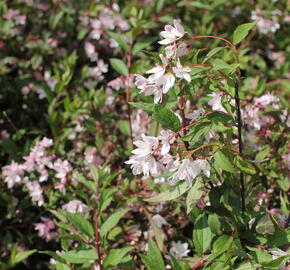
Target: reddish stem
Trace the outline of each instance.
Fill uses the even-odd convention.
[[[98,256],[98,259],[96,261],[98,265],[100,270],[103,270],[103,268],[101,259],[100,244],[101,246],[100,231],[98,219],[98,214],[99,216],[98,210],[95,210],[94,217],[95,233],[95,245]]]

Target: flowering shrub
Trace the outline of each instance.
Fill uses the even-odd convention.
[[[281,1],[259,0],[254,3],[237,1],[102,1],[47,1],[14,0],[0,2],[0,37],[1,107],[0,158],[2,162],[0,204],[0,269],[97,269],[101,270],[118,269],[178,270],[201,269],[288,269],[290,257],[289,248],[289,189],[290,163],[289,140],[289,46],[287,5]]]

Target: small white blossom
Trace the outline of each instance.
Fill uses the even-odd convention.
[[[181,259],[179,258],[186,257],[190,251],[188,248],[188,243],[181,243],[181,241],[177,241],[179,242],[174,242],[172,243],[172,247],[170,249],[170,254],[176,258]]]
[[[159,44],[166,45],[176,41],[184,36],[186,32],[184,30],[183,26],[176,20],[173,21],[174,26],[170,25],[166,25],[165,27],[165,31],[162,31],[160,34],[164,39],[158,42]]]
[[[190,113],[185,116],[187,119],[191,119],[193,121],[197,119],[202,116],[205,112],[206,111],[202,108],[198,108],[198,109],[194,111],[191,113]]]
[[[161,153],[162,155],[166,155],[170,150],[170,144],[171,144],[175,141],[175,137],[171,135],[174,134],[168,130],[161,130],[160,132],[160,136],[157,138],[161,140],[162,147],[161,149]]]
[[[163,225],[169,225],[167,222],[161,215],[157,214],[152,217],[152,218],[156,224],[158,228],[162,228]]]
[[[176,77],[184,79],[188,82],[191,82],[191,78],[189,72],[192,70],[188,67],[182,67],[182,66],[179,59],[178,58],[177,65],[177,66],[172,68],[173,72],[175,73]]]

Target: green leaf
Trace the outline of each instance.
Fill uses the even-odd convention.
[[[182,184],[174,186],[174,187],[169,186],[169,190],[166,191],[159,194],[152,198],[146,199],[145,200],[145,201],[150,202],[161,202],[166,201],[173,200],[179,197],[187,191],[190,187],[191,186],[188,186],[186,182],[183,182]]]
[[[71,270],[71,268],[67,265],[58,261],[56,263],[56,270]]]
[[[196,204],[201,197],[202,197],[204,190],[204,184],[201,177],[197,177],[197,178],[194,184],[189,191],[186,200],[187,209],[187,213],[188,215],[191,211],[196,205]]]
[[[146,49],[149,45],[155,41],[156,41],[156,38],[155,37],[151,37],[149,38],[148,38],[142,41],[140,41],[134,44],[132,52],[134,53],[132,54],[135,54],[142,50],[142,49]]]
[[[208,225],[207,217],[205,214],[201,214],[197,219],[194,225],[193,234],[193,240],[196,251],[199,256],[200,256],[207,251],[210,246],[212,237],[212,234],[210,229]]]
[[[83,217],[78,214],[77,214],[64,211],[63,212],[69,222],[73,225],[78,229],[80,233],[90,238],[94,237],[94,229],[91,223]]]
[[[143,261],[148,269],[149,270],[165,270],[165,265],[160,251],[152,240],[153,239],[149,239],[148,244],[148,251],[146,256],[142,255],[144,256],[141,257]]]
[[[221,223],[217,214],[212,214],[208,216],[208,223],[212,233],[217,234],[215,235],[219,235],[221,232]]]
[[[13,265],[17,264],[22,261],[36,252],[38,251],[35,249],[31,250],[28,250],[23,252],[17,253],[13,260]]]
[[[59,254],[59,256],[68,262],[71,263],[81,264],[84,263],[98,259],[98,255],[94,249],[87,249],[83,250],[72,250],[62,254]]]
[[[201,123],[193,126],[188,133],[183,138],[183,140],[190,142],[191,144],[195,144],[196,143],[208,133],[210,129],[210,124],[208,123]]]
[[[268,262],[262,265],[265,266],[263,267],[275,269],[279,269],[279,266],[281,266],[290,259],[290,255],[284,255],[286,256],[282,256],[270,262]]]
[[[124,75],[128,75],[129,72],[127,67],[125,63],[121,60],[116,58],[112,58],[109,60],[111,65],[119,74]]]
[[[256,173],[255,167],[252,165],[247,161],[241,157],[240,156],[236,156],[238,157],[235,157],[234,164],[235,162],[236,167],[247,174],[251,174],[252,175]]]
[[[113,249],[109,251],[109,252],[105,258],[103,262],[104,266],[104,267],[113,266],[117,266],[122,260],[127,253],[133,249],[133,247],[124,247],[126,248],[118,249]]]
[[[215,70],[228,69],[232,69],[232,66],[228,64],[224,61],[221,59],[214,59],[213,61],[212,59],[212,64],[215,69]]]
[[[256,226],[256,229],[257,233],[264,234],[273,234],[275,231],[274,225],[271,219],[268,214],[266,214],[260,218]]]
[[[103,223],[101,227],[100,234],[101,237],[105,237],[110,230],[115,226],[116,226],[119,221],[130,209],[123,209],[113,214]]]
[[[241,24],[243,25],[238,26],[234,32],[233,37],[233,44],[237,44],[243,40],[248,34],[251,29],[258,23],[258,20],[255,21],[251,23]]]
[[[220,51],[221,50],[226,48],[224,47],[217,47],[213,49],[208,52],[202,63],[204,63],[209,59]]]
[[[219,253],[219,254],[224,252],[230,250],[231,247],[233,242],[233,238],[227,235],[222,235],[214,242],[213,247],[213,253]]]
[[[124,49],[127,53],[129,49],[129,46],[125,40],[118,34],[113,32],[108,31],[109,36],[113,38],[120,46],[123,50]]]
[[[129,102],[129,104],[131,104],[133,106],[143,110],[149,113],[154,113],[156,109],[157,105],[156,104],[148,103],[143,103]]]
[[[217,152],[216,152],[213,157],[214,157],[215,167],[217,168],[221,168],[226,171],[229,172],[233,173],[234,171],[234,169],[231,163],[226,155],[227,153],[228,152],[222,150]]]
[[[180,127],[180,122],[177,116],[170,110],[164,107],[159,109],[159,108],[153,113],[152,118],[158,122],[165,128],[167,128],[175,132],[179,131]]]

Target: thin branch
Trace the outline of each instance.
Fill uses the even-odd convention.
[[[95,234],[95,247],[98,255],[98,259],[96,261],[99,267],[99,270],[103,270],[101,254],[100,249],[101,242],[100,235],[99,220],[98,222],[99,215],[98,210],[95,210],[94,216]]]

